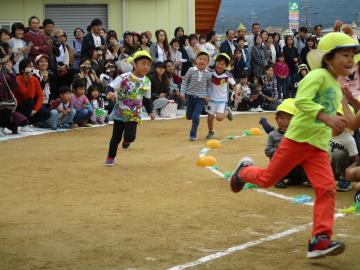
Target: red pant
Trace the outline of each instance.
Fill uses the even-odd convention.
[[[312,235],[325,234],[331,237],[333,231],[336,185],[332,169],[330,163],[328,153],[307,143],[299,143],[284,137],[279,147],[272,158],[267,168],[263,169],[253,166],[247,167],[241,170],[239,177],[246,182],[252,183],[264,188],[271,187],[290,172],[294,168],[299,164],[304,168],[305,172],[315,191],[316,195],[316,199],[314,203],[313,226],[313,230]]]

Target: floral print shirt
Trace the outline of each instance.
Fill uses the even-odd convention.
[[[129,122],[133,121],[141,124],[142,101],[144,96],[146,98],[151,98],[151,82],[146,76],[139,78],[130,72],[119,75],[115,80],[114,80],[108,85],[115,90],[116,96],[116,102],[113,110],[111,115],[112,119],[113,119],[125,122]]]

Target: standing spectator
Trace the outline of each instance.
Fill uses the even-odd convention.
[[[245,26],[241,23],[240,24],[238,27],[237,32],[237,38],[235,42],[238,44],[238,43],[240,39],[244,39],[245,40],[246,32],[246,30]],[[247,49],[247,45],[246,41],[244,42],[246,43],[245,46]]]
[[[185,32],[183,28],[183,27],[180,26],[176,28],[174,32],[174,37],[179,39],[179,38],[185,34]]]
[[[284,96],[284,99],[290,97],[292,97],[294,88],[294,83],[297,72],[297,66],[299,62],[299,55],[298,51],[294,45],[294,40],[292,36],[287,36],[285,39],[285,45],[283,49],[285,60],[287,64],[289,69],[288,84],[288,90],[289,96]]]
[[[269,33],[265,30],[261,30],[260,32],[260,36],[261,36],[263,40],[263,44],[266,44],[267,42],[268,36],[269,38]]]
[[[280,44],[280,34],[278,33],[273,33],[273,44],[275,47],[277,56],[278,58],[278,55],[282,52],[282,48]]]
[[[0,60],[2,63],[6,63],[11,57],[12,56],[12,52],[9,43],[10,38],[10,34],[7,30],[3,29],[0,29]]]
[[[279,99],[288,98],[289,94],[288,96],[287,78],[289,74],[289,71],[288,66],[285,61],[284,55],[285,54],[281,53],[278,56],[277,61],[274,66],[274,74],[277,79],[278,93],[278,97]]]
[[[35,68],[37,68],[33,70],[33,74],[37,77],[40,83],[41,87],[43,91],[44,100],[43,103],[48,105],[49,101],[51,101],[59,97],[58,88],[59,90],[58,85],[54,76],[54,75],[51,70],[48,70],[48,55],[44,54],[39,54],[35,59]]]
[[[295,38],[294,43],[294,45],[297,49],[299,54],[300,54],[302,49],[307,45],[305,44],[306,40],[308,31],[306,27],[302,26],[303,27],[300,27],[298,34]]]
[[[245,64],[244,70],[248,73],[250,69],[250,53],[248,49],[247,47],[246,49],[246,40],[243,38],[239,38],[238,41],[238,46],[237,48],[241,51],[242,55],[242,58]]]
[[[153,59],[154,62],[161,61],[159,62],[163,62],[166,60],[170,59],[170,48],[165,30],[161,29],[160,30],[156,30],[155,34],[156,38],[156,42],[152,44],[151,48],[150,49],[150,54]]]
[[[254,45],[254,37],[255,35],[260,33],[261,27],[260,29],[260,24],[255,22],[255,23],[252,24],[251,34],[245,36],[245,40],[246,40],[248,45],[248,49],[251,55],[252,48]]]
[[[70,65],[70,54],[68,49],[66,45],[66,36],[63,30],[61,29],[56,29],[54,32],[55,42],[56,46],[58,46],[60,52],[59,56],[55,57],[55,61],[57,68],[58,85],[64,85],[64,80],[66,80],[68,76],[67,76],[69,72],[68,72]]]
[[[105,40],[106,40],[107,32],[103,27],[102,27],[100,31],[100,36]]]
[[[81,47],[81,59],[85,57],[91,57],[90,54],[90,50],[96,50],[94,49],[99,48],[103,49],[105,44],[105,40],[100,34],[100,33],[102,29],[102,21],[99,19],[93,19],[91,23],[91,32],[90,32],[84,36]]]
[[[263,74],[265,65],[267,64],[266,59],[267,52],[264,46],[262,46],[262,41],[263,43],[262,37],[258,34],[257,33],[254,37],[254,46],[252,47],[251,54],[251,74],[256,76],[260,78]]]
[[[314,28],[315,36],[314,36],[316,40],[316,44],[318,44],[322,36],[322,25],[320,24],[316,25]]]
[[[212,67],[215,65],[215,58],[218,53],[218,51],[216,47],[216,33],[215,31],[211,31],[207,33],[206,36],[205,50],[209,53],[210,57],[210,61],[209,66]]]
[[[139,42],[140,34],[134,31],[132,32],[133,40],[133,41],[135,45],[139,45]]]
[[[200,51],[198,47],[198,38],[196,34],[190,34],[189,37],[189,47],[186,48],[186,50],[189,56],[191,62],[194,64],[197,57],[197,55]]]
[[[226,32],[226,40],[221,43],[219,51],[221,52],[219,53],[226,53],[231,59],[233,56],[234,52],[236,48],[236,45],[234,44],[235,34],[235,30],[233,29],[228,29]]]
[[[240,49],[236,49],[234,53],[233,64],[233,71],[232,69],[233,78],[235,79],[236,83],[239,83],[240,81],[241,74],[247,73],[247,68],[242,51]]]
[[[54,23],[52,19],[45,19],[42,24],[43,28],[44,35],[47,42],[49,44],[51,43],[54,29]]]
[[[50,112],[42,106],[44,99],[43,91],[39,81],[36,77],[32,75],[33,64],[29,58],[26,58],[21,61],[19,65],[20,75],[17,76],[17,86],[15,89],[15,96],[18,103],[17,110],[19,112],[22,114],[29,120],[30,124],[36,124],[41,121],[47,121],[50,117]],[[32,131],[29,126],[24,127],[22,131]]]
[[[179,50],[179,45],[180,43],[178,39],[175,38],[171,40],[170,44],[171,48],[170,53],[170,61],[171,59],[175,66],[175,71],[177,75],[181,75],[182,63],[183,62],[187,60],[182,58],[182,54]]]
[[[141,49],[147,51],[149,54],[150,52],[150,47],[148,46],[149,42],[149,40],[146,34],[147,33],[143,33],[141,34],[140,35],[140,45]]]
[[[28,21],[30,29],[25,35],[24,33],[24,39],[31,47],[30,51],[28,55],[31,61],[34,61],[37,55],[41,54],[45,54],[49,55],[50,52],[52,48],[46,40],[45,36],[44,35],[40,30],[40,22],[39,18],[35,16],[31,16]]]
[[[274,64],[276,62],[277,56],[277,52],[276,48],[274,44],[273,37],[274,36],[270,34],[268,37],[267,42],[267,46],[269,54],[269,63]]]
[[[187,35],[184,35],[180,37],[179,42],[180,40],[180,45],[179,50],[182,54],[182,58],[188,61],[182,63],[182,65],[181,76],[185,76],[185,75],[189,69],[189,68],[193,66],[192,62],[191,62],[190,58],[186,49],[186,45],[189,41],[189,39]]]
[[[139,45],[134,43],[134,40],[131,32],[127,31],[123,34],[124,43],[125,53],[126,54],[130,56],[134,54],[134,53],[140,49],[140,47]]]
[[[70,46],[73,50],[74,54],[74,58],[73,65],[72,67],[75,72],[79,72],[80,66],[81,53],[82,43],[84,36],[84,30],[80,28],[76,28],[74,31],[74,34],[75,40],[73,40],[70,44]]]
[[[11,34],[12,38],[9,41],[9,45],[12,51],[12,54],[14,62],[14,68],[17,75],[19,72],[19,64],[22,59],[26,58],[32,46],[28,46],[24,40],[23,39],[25,30],[25,26],[21,23],[14,23],[12,26],[12,30]]]
[[[310,37],[306,40],[306,43],[305,47],[301,50],[300,55],[301,62],[302,64],[306,64],[308,67],[307,59],[307,55],[310,50],[316,49],[316,38],[314,37]]]

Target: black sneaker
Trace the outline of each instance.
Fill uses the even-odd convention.
[[[352,182],[342,177],[341,176],[337,183],[337,191],[344,191],[342,192],[350,191],[352,187],[351,183]]]
[[[278,182],[275,186],[276,188],[280,188],[283,189],[287,187],[284,181],[282,180]]]
[[[354,196],[354,199],[355,203],[359,203],[360,201],[360,189],[359,192],[358,190]]]
[[[123,149],[128,149],[131,143],[126,141],[123,141],[122,146]]]
[[[238,167],[232,175],[230,179],[230,182],[231,190],[236,193],[241,191],[245,184],[238,176],[241,170],[245,167],[249,166],[253,166],[253,160],[249,157],[245,157],[241,160],[240,161]]]
[[[345,250],[345,246],[344,242],[331,240],[327,235],[318,235],[309,241],[307,256],[307,258],[309,258],[313,259],[320,258],[327,256],[335,256],[340,254]]]
[[[212,139],[215,135],[216,134],[212,131],[209,131],[206,137],[206,139]]]

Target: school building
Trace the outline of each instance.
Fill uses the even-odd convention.
[[[108,30],[114,30],[121,34],[127,30],[141,32],[148,30],[154,33],[156,29],[165,29],[172,38],[174,29],[178,26],[182,26],[186,33],[205,33],[213,28],[221,2],[221,0],[7,0],[0,10],[0,28],[5,28],[9,29],[14,22],[22,22],[26,27],[29,16],[35,15],[39,17],[41,21],[46,18],[50,18],[55,22],[55,26],[64,29],[70,39],[73,37],[73,31],[75,27],[80,27],[85,30],[93,18],[101,18],[104,28]]]

